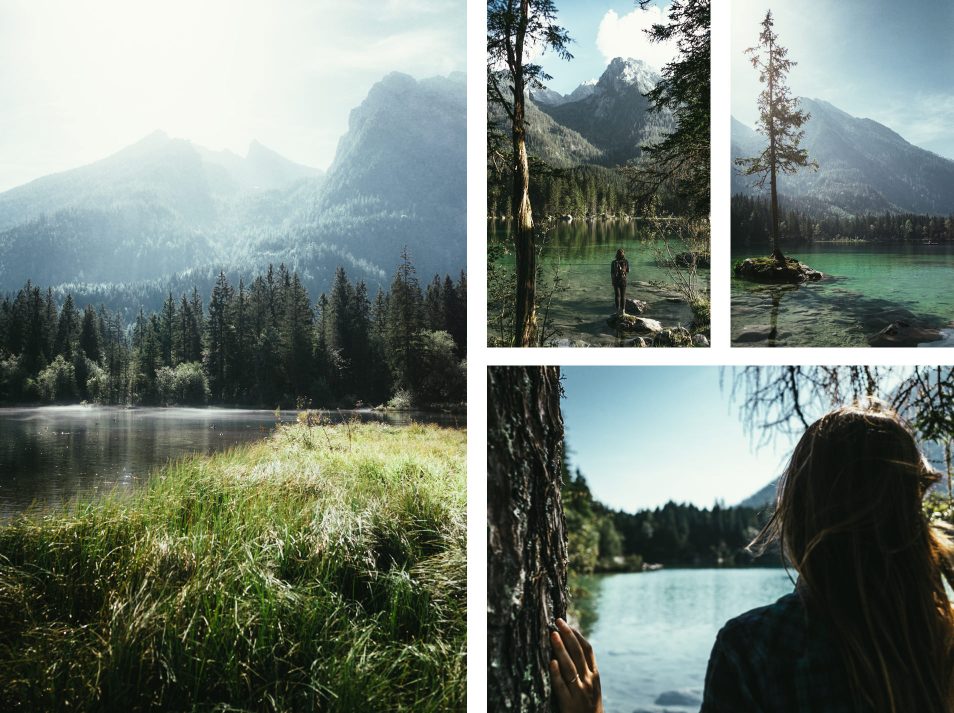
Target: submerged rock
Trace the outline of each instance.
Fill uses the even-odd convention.
[[[767,257],[747,258],[735,266],[734,274],[738,277],[752,281],[766,283],[783,283],[794,284],[819,280],[823,277],[822,273],[793,258],[785,258],[783,263],[771,256]]]
[[[869,339],[869,344],[874,347],[911,347],[923,343],[937,341],[943,338],[944,334],[938,329],[919,327],[902,320],[896,320]]]
[[[702,692],[692,689],[667,691],[659,695],[655,701],[655,705],[666,705],[689,706],[695,707],[702,705]]]

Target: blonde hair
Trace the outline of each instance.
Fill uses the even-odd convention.
[[[944,581],[954,586],[951,543],[945,532],[928,521],[921,501],[941,476],[925,460],[910,429],[894,412],[877,404],[865,408],[856,406],[837,409],[812,424],[799,441],[780,480],[776,510],[751,546],[758,551],[777,541],[785,558],[799,574],[799,591],[811,616],[820,618],[833,634],[857,704],[881,713],[950,713],[954,708],[954,618]]]

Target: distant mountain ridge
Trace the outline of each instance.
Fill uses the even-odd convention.
[[[810,114],[802,144],[810,157],[820,165],[817,172],[802,168],[794,176],[780,175],[778,183],[780,195],[793,199],[806,199],[819,203],[832,211],[855,215],[868,213],[905,212],[938,215],[954,214],[954,162],[910,143],[893,130],[871,119],[853,117],[830,103],[816,99],[799,98],[801,108]],[[732,117],[732,159],[757,155],[765,145],[765,138]],[[756,194],[749,177],[742,176],[733,166],[732,193]]]
[[[126,286],[170,282],[177,273],[224,269],[239,273],[260,270],[265,264],[282,262],[300,272],[314,293],[328,289],[337,265],[344,264],[353,280],[364,279],[373,287],[386,285],[406,243],[417,268],[426,279],[436,272],[456,273],[466,266],[466,84],[463,75],[421,80],[394,73],[381,80],[351,113],[348,132],[341,138],[336,156],[328,173],[292,161],[254,141],[244,157],[229,151],[212,151],[158,131],[98,162],[40,178],[0,194],[0,293],[17,289],[28,279],[43,286],[82,283]]]
[[[673,119],[668,112],[651,113],[650,104],[644,94],[655,87],[661,77],[642,60],[616,57],[612,60],[598,79],[584,82],[568,95],[549,90],[530,90],[527,104],[528,150],[551,165],[563,168],[583,164],[594,164],[610,167],[622,165],[640,156],[642,146],[658,140],[673,127]],[[502,114],[491,115],[491,120],[502,121]]]

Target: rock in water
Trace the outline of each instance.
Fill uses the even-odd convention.
[[[682,690],[678,691],[667,691],[659,695],[655,701],[655,705],[672,705],[692,707],[701,706],[702,702],[702,697],[700,692],[695,690]]]
[[[936,341],[942,339],[944,335],[940,330],[915,326],[905,321],[899,320],[893,322],[868,340],[872,347],[908,347],[917,346],[921,343]]]
[[[647,303],[642,301],[630,298],[625,299],[625,313],[633,315],[640,315],[647,311],[648,307]]]
[[[787,258],[782,262],[777,261],[774,257],[770,257],[748,258],[737,264],[734,269],[734,273],[738,277],[752,281],[766,283],[786,283],[793,284],[821,280],[824,274],[815,270],[793,258]]]
[[[710,346],[709,340],[702,334],[697,334],[692,336],[692,345],[695,347],[700,347],[704,348]]]

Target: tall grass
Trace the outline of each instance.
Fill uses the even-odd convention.
[[[338,426],[282,426],[271,439],[207,458],[188,459],[158,471],[141,493],[79,503],[54,514],[26,516],[0,529],[0,710],[49,711],[171,710],[178,711],[453,711],[465,708],[465,499],[465,432],[417,425],[405,427],[347,424]]]

